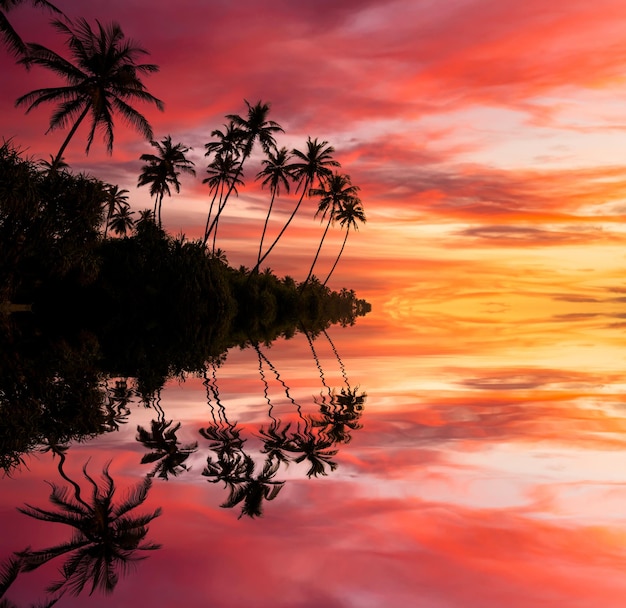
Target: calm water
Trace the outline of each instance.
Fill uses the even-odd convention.
[[[127,515],[163,513],[151,521],[144,543],[159,543],[159,549],[134,552],[143,559],[122,573],[113,594],[92,593],[89,580],[78,599],[67,593],[57,605],[66,606],[315,607],[490,607],[511,606],[623,607],[626,597],[626,430],[623,295],[618,281],[525,288],[519,279],[516,286],[504,284],[450,294],[434,282],[378,296],[372,313],[349,328],[332,327],[311,344],[303,334],[265,346],[229,352],[226,361],[200,377],[172,382],[151,402],[133,401],[119,411],[119,430],[69,447],[68,451],[32,453],[12,476],[0,480],[0,551],[3,558],[29,546],[32,552],[71,540],[71,528],[29,517],[15,508],[27,505],[54,512],[48,482],[67,489],[66,500],[92,499],[92,486],[81,469],[102,486],[105,465],[117,488],[113,501],[119,505],[147,474],[153,479],[144,501]],[[64,556],[19,577],[6,596],[20,607],[45,599],[45,588],[61,578]]]

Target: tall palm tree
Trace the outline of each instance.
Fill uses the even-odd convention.
[[[271,198],[262,233],[257,260],[257,267],[260,262],[265,234],[271,213],[275,197],[280,195],[281,185],[288,194],[290,187],[289,181],[292,177],[291,169],[288,163],[290,159],[291,155],[287,148],[283,147],[275,152],[269,150],[266,157],[261,163],[265,166],[257,175],[257,179],[263,178],[262,187],[268,186],[270,188]]]
[[[107,189],[105,205],[106,209],[106,218],[104,235],[105,239],[111,222],[111,219],[115,211],[128,206],[128,190],[124,189],[120,189],[118,185],[112,185]]]
[[[181,172],[195,176],[194,163],[185,156],[191,149],[179,143],[173,146],[171,136],[167,135],[161,142],[150,141],[151,145],[157,149],[158,154],[144,154],[139,158],[146,163],[139,177],[138,186],[150,184],[150,193],[155,199],[155,207],[154,212],[158,222],[158,226],[161,227],[161,208],[164,195],[171,196],[170,186],[173,186],[176,192],[180,192],[180,182],[178,178]]]
[[[5,14],[17,6],[28,3],[36,7],[42,7],[62,15],[63,13],[51,3],[46,0],[0,0],[0,36],[12,56],[19,57],[25,55],[27,51],[26,45],[14,29]]]
[[[245,99],[248,114],[244,117],[236,114],[227,115],[231,126],[238,138],[238,147],[241,154],[241,158],[236,176],[221,202],[220,207],[208,230],[208,235],[212,232],[225,205],[236,184],[236,180],[242,175],[245,160],[251,155],[255,142],[259,142],[265,154],[276,148],[275,133],[284,132],[281,126],[274,121],[268,119],[270,104],[259,101],[253,106]],[[220,149],[219,142],[213,142],[206,145],[207,154]]]
[[[58,105],[51,118],[48,132],[72,124],[70,131],[61,146],[53,163],[53,167],[57,166],[66,147],[87,115],[91,112],[91,120],[86,149],[88,154],[97,129],[102,131],[108,152],[112,153],[114,137],[113,128],[113,114],[117,113],[143,136],[149,140],[153,137],[152,130],[146,118],[129,103],[136,101],[148,102],[163,110],[163,102],[148,92],[139,76],[158,71],[158,65],[136,62],[148,52],[129,39],[125,39],[121,26],[114,22],[105,26],[96,20],[97,28],[93,29],[86,20],[81,18],[74,23],[57,20],[52,23],[58,31],[67,36],[67,43],[73,63],[44,46],[33,43],[27,44],[27,55],[20,61],[26,65],[38,65],[54,72],[68,83],[64,86],[38,89],[19,97],[16,102],[17,106],[27,105],[27,113],[45,102],[54,102]]]
[[[352,185],[350,175],[335,173],[328,178],[320,188],[310,189],[310,196],[316,196],[320,197],[318,208],[315,215],[316,217],[321,214],[322,220],[328,215],[328,220],[310,269],[303,285],[307,283],[311,277],[327,233],[336,216],[340,209],[355,197],[359,189],[357,186]]]
[[[304,198],[308,193],[311,186],[317,181],[320,185],[323,180],[333,174],[330,167],[338,167],[339,163],[332,158],[334,148],[325,141],[318,142],[317,138],[313,140],[309,137],[306,143],[306,151],[292,150],[292,155],[296,157],[297,161],[289,165],[290,172],[298,182],[296,190],[301,189],[301,195],[293,211],[277,236],[267,250],[261,257],[252,272],[256,272],[261,264],[273,249],[295,216]]]
[[[59,556],[68,555],[66,562],[61,570],[62,578],[47,588],[50,593],[69,591],[72,595],[79,595],[90,580],[90,595],[97,589],[107,593],[112,592],[118,581],[117,568],[126,570],[131,562],[141,559],[135,552],[159,549],[159,545],[144,541],[148,531],[148,524],[162,513],[160,507],[151,513],[131,516],[130,512],[145,501],[151,485],[151,478],[145,478],[117,505],[114,501],[116,488],[107,466],[103,469],[102,480],[99,485],[88,474],[85,465],[82,472],[92,488],[90,502],[80,497],[80,487],[75,483],[73,495],[68,488],[50,484],[52,489],[50,500],[58,509],[48,510],[26,504],[18,510],[24,514],[39,520],[64,524],[74,529],[71,540],[40,550],[27,550],[17,554],[22,560],[21,571],[31,571]]]
[[[358,197],[353,197],[345,202],[335,214],[335,220],[339,222],[340,226],[346,230],[342,245],[337,257],[330,271],[323,284],[325,286],[333,273],[342,254],[351,228],[358,230],[358,222],[365,223],[366,218],[362,204]]]

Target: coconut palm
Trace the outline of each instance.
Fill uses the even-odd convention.
[[[164,195],[171,196],[170,186],[173,186],[176,192],[180,192],[180,182],[178,178],[181,172],[195,176],[194,163],[185,156],[191,149],[180,143],[173,145],[169,135],[160,142],[150,141],[151,145],[157,149],[158,154],[144,154],[139,158],[147,164],[142,168],[137,187],[150,184],[150,193],[155,199],[154,213],[157,218],[158,226],[161,227],[161,208]]]
[[[104,237],[106,238],[107,233],[111,223],[111,219],[115,211],[125,207],[128,208],[128,190],[124,189],[120,189],[118,185],[112,185],[107,189],[106,194],[105,208],[106,210],[106,217]]]
[[[138,551],[156,550],[160,545],[144,541],[148,531],[148,524],[162,513],[160,508],[146,514],[131,516],[130,512],[145,501],[151,485],[151,478],[146,478],[127,494],[126,498],[116,505],[114,500],[116,489],[107,464],[103,470],[101,483],[97,482],[90,477],[85,466],[83,470],[84,476],[91,486],[91,497],[88,502],[80,496],[80,488],[75,481],[74,494],[66,487],[60,487],[52,482],[50,500],[58,509],[48,510],[26,504],[18,510],[30,517],[44,521],[64,524],[74,529],[71,540],[40,550],[27,550],[17,554],[22,560],[21,571],[31,571],[64,554],[67,558],[61,570],[61,579],[49,586],[49,593],[69,591],[73,595],[79,595],[90,581],[90,595],[97,589],[106,593],[112,592],[118,581],[117,569],[127,570],[129,564],[142,558],[134,554]]]
[[[281,185],[288,194],[290,187],[289,181],[292,177],[291,170],[288,163],[291,157],[290,153],[285,146],[275,152],[270,149],[267,153],[267,157],[261,163],[265,166],[257,175],[257,179],[263,178],[262,187],[268,186],[270,188],[271,198],[260,242],[257,263],[257,267],[260,262],[265,234],[270,217],[275,197],[280,195]]]
[[[157,65],[137,62],[147,51],[125,36],[120,26],[114,22],[104,26],[98,20],[95,31],[86,20],[81,18],[74,22],[55,20],[52,25],[65,36],[73,63],[44,46],[33,43],[27,44],[27,55],[20,61],[28,66],[37,65],[51,70],[66,81],[66,85],[34,90],[18,98],[15,105],[27,107],[26,113],[46,102],[53,102],[59,104],[52,115],[48,132],[72,125],[53,162],[53,167],[57,166],[66,147],[87,115],[91,112],[91,120],[86,149],[88,154],[97,129],[103,131],[107,152],[112,153],[114,138],[112,114],[116,113],[148,140],[153,138],[152,130],[146,118],[130,104],[136,101],[147,102],[155,105],[159,110],[163,110],[163,102],[147,91],[139,75],[157,72]]]
[[[333,273],[342,254],[351,228],[358,230],[358,222],[365,223],[366,219],[362,204],[358,197],[353,197],[347,201],[336,211],[334,219],[338,222],[342,228],[345,228],[345,236],[341,248],[335,261],[330,271],[323,284],[325,286]]]
[[[242,175],[245,161],[251,154],[255,143],[259,142],[265,154],[276,148],[275,134],[283,131],[282,127],[274,121],[268,119],[270,108],[269,104],[259,101],[253,106],[245,99],[248,114],[244,117],[235,114],[225,116],[229,119],[231,128],[236,135],[237,146],[241,154],[241,158],[236,176],[221,202],[220,207],[208,230],[208,235],[212,232],[225,205],[236,184],[236,180]],[[207,154],[223,148],[223,141],[206,144]]]
[[[51,3],[45,0],[0,0],[0,37],[4,42],[11,55],[18,57],[25,55],[27,51],[26,45],[14,29],[8,20],[6,13],[18,6],[28,3],[35,7],[40,7],[48,9],[61,15],[63,14],[60,10]]]
[[[232,508],[238,504],[243,502],[240,518],[245,515],[251,517],[260,517],[263,513],[263,501],[275,499],[284,485],[285,481],[274,481],[273,479],[280,467],[280,461],[268,457],[264,463],[261,473],[254,475],[255,464],[250,456],[244,454],[242,474],[237,481],[231,485],[229,498],[220,506],[224,508]]]
[[[335,173],[332,176],[328,177],[320,188],[310,189],[310,196],[316,196],[320,197],[318,207],[315,216],[321,215],[322,220],[328,215],[328,220],[310,269],[303,285],[307,283],[311,277],[325,238],[330,227],[341,208],[355,198],[359,189],[357,186],[352,185],[350,175]]]
[[[305,429],[294,434],[292,438],[292,446],[289,447],[289,451],[301,454],[298,457],[294,458],[294,462],[299,463],[307,460],[310,466],[306,474],[308,477],[322,475],[327,475],[326,468],[328,466],[332,472],[337,468],[337,463],[332,460],[332,457],[336,455],[338,450],[331,449],[334,445],[333,441],[322,433],[313,433],[312,426],[310,422]]]
[[[132,217],[133,213],[128,205],[116,208],[113,214],[110,221],[109,227],[113,232],[119,236],[126,236],[132,229],[135,223],[134,219]]]
[[[277,236],[267,250],[261,257],[252,272],[257,271],[261,264],[273,249],[295,216],[304,198],[308,193],[310,188],[316,181],[321,185],[321,181],[333,174],[330,167],[336,167],[340,164],[331,157],[335,149],[325,141],[318,142],[317,138],[313,140],[309,137],[306,143],[306,151],[292,150],[292,154],[297,160],[289,165],[290,172],[298,182],[296,190],[301,189],[301,195],[289,218]]]
[[[219,216],[224,207],[223,203],[226,193],[230,191],[231,185],[235,195],[238,195],[237,186],[245,184],[239,177],[239,172],[240,163],[235,157],[227,156],[216,156],[213,161],[209,164],[206,171],[209,176],[202,181],[208,184],[213,195],[208,213],[203,242],[205,246],[210,234],[209,230],[215,201],[219,194],[218,205],[213,232],[213,251],[215,251],[216,235],[218,226]]]
[[[182,472],[188,470],[185,461],[197,450],[198,444],[195,442],[181,446],[176,435],[181,426],[180,422],[172,427],[172,421],[152,420],[150,432],[141,426],[137,426],[137,440],[152,451],[142,457],[141,464],[157,462],[155,469],[147,475],[152,478],[156,475],[161,478],[167,480],[169,475],[176,476]]]

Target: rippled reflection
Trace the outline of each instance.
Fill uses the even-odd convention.
[[[51,606],[77,596],[113,593],[122,578],[138,574],[135,565],[162,546],[157,533],[148,538],[150,523],[161,515],[162,507],[154,504],[141,514],[135,511],[147,501],[154,482],[174,489],[173,483],[193,484],[206,483],[219,489],[223,496],[213,504],[224,509],[236,509],[236,518],[256,519],[264,515],[269,503],[279,499],[290,480],[326,477],[338,468],[336,457],[341,446],[350,443],[353,433],[361,429],[366,393],[349,383],[347,370],[328,331],[313,332],[301,327],[294,337],[309,349],[309,368],[318,379],[318,390],[304,393],[300,373],[293,387],[283,354],[276,363],[272,343],[247,342],[245,350],[255,356],[248,359],[246,376],[258,378],[250,400],[260,406],[253,420],[247,418],[232,383],[243,373],[239,364],[236,377],[229,373],[229,355],[223,354],[207,362],[200,371],[177,374],[168,386],[151,382],[149,369],[142,378],[112,377],[99,369],[87,343],[52,340],[32,351],[17,351],[1,380],[0,397],[6,420],[0,439],[0,465],[4,471],[3,489],[12,492],[21,521],[15,543],[4,556],[0,573],[0,607],[13,606],[8,598],[16,588],[19,597],[33,598],[28,580],[37,572],[44,596],[31,606]],[[195,395],[200,380],[204,399],[193,404],[191,421],[177,418],[182,409],[172,400],[174,384]],[[50,488],[49,506],[41,506],[36,478],[29,473],[33,464]],[[314,343],[319,339],[332,354],[333,375],[340,383],[332,387],[327,378],[328,353],[321,358]],[[29,484],[26,494],[14,490],[17,481]],[[54,525],[55,530],[41,529],[41,522]],[[27,526],[27,518],[40,522],[36,527]],[[99,476],[93,472],[104,456]],[[222,394],[221,383],[228,385],[227,395]],[[125,478],[121,484],[113,480],[119,475]],[[165,525],[176,526],[174,519]]]

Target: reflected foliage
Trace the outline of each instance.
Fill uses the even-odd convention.
[[[111,594],[118,582],[120,573],[125,574],[133,563],[144,558],[139,552],[157,550],[161,545],[146,541],[149,523],[161,514],[160,507],[149,513],[139,515],[131,513],[146,500],[151,484],[151,478],[147,477],[127,492],[125,497],[119,501],[115,501],[116,487],[107,464],[104,468],[99,483],[87,473],[87,464],[83,468],[83,475],[88,484],[85,494],[89,494],[88,498],[84,498],[81,486],[63,471],[64,453],[58,468],[62,477],[70,483],[70,487],[49,483],[51,490],[50,498],[53,508],[47,509],[27,504],[18,508],[21,513],[41,521],[62,524],[72,528],[72,535],[69,540],[38,550],[28,549],[15,553],[5,564],[0,575],[1,592],[5,592],[19,574],[32,571],[57,558],[65,558],[60,570],[60,578],[48,586],[47,591],[50,595],[49,606],[67,593],[77,596],[87,587],[92,595],[96,590]]]

